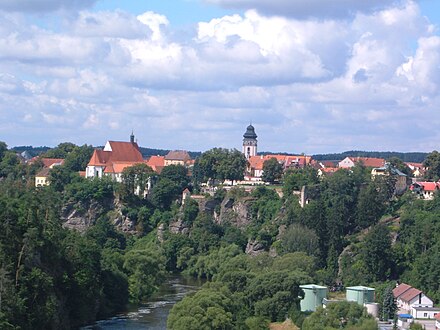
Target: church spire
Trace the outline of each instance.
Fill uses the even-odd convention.
[[[130,136],[130,142],[133,143],[135,142],[135,139],[134,134],[132,129],[132,132]]]

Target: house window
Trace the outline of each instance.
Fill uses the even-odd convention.
[[[428,313],[424,313],[424,314],[425,319],[428,315]]]

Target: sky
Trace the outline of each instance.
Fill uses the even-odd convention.
[[[216,147],[241,149],[242,137],[250,122],[256,129],[259,151],[315,154],[358,150],[381,151],[432,151],[440,147],[440,0],[188,0],[1,0],[0,5],[0,140],[10,145],[55,146],[64,141],[77,144],[102,145],[108,140],[128,141],[132,130],[141,147],[203,151]]]

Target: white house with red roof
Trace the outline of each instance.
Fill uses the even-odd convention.
[[[415,182],[410,186],[410,190],[417,194],[420,198],[428,200],[432,200],[433,199],[435,194],[440,188],[440,182]]]
[[[346,168],[346,169],[354,167],[357,163],[361,163],[362,164],[366,167],[371,167],[375,168],[382,167],[385,165],[385,160],[381,158],[365,157],[347,157],[338,163],[338,167],[341,168]]]
[[[86,177],[89,178],[99,177],[100,178],[104,175],[108,175],[117,181],[121,181],[121,174],[125,168],[138,164],[144,163],[141,153],[137,144],[134,140],[134,136],[130,135],[130,142],[110,141],[107,142],[102,150],[99,149],[95,149],[86,169]]]
[[[407,284],[403,283],[393,289],[393,294],[396,301],[397,307],[402,311],[410,314],[415,318],[432,319],[440,312],[440,308],[433,307],[433,301],[428,297],[420,290],[419,290]]]
[[[38,187],[50,185],[48,180],[50,171],[53,168],[64,164],[64,159],[52,158],[41,158],[37,157],[33,159],[28,163],[32,163],[40,159],[43,164],[43,168],[35,175],[35,186]]]

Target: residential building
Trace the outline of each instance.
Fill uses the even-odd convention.
[[[43,163],[43,167],[35,176],[35,185],[36,187],[40,187],[49,185],[49,179],[48,181],[50,170],[55,167],[64,164],[64,159],[53,158],[36,158],[32,161],[36,161],[38,159]]]
[[[415,183],[411,184],[410,189],[413,193],[417,194],[419,198],[427,200],[431,200],[433,199],[435,194],[440,188],[440,182],[413,182]]]
[[[189,166],[192,162],[191,163],[191,158],[188,152],[183,150],[173,150],[175,151],[170,151],[164,158],[164,166],[175,165]]]
[[[146,162],[148,166],[150,166],[156,173],[160,174],[162,170],[165,166],[165,156],[151,156]]]
[[[408,180],[407,175],[402,172],[399,170],[391,166],[388,163],[381,167],[376,168],[372,168],[371,175],[373,179],[377,176],[391,176],[395,178],[396,180],[394,193],[398,195],[402,194],[407,190],[408,186]]]
[[[346,168],[346,169],[354,167],[357,163],[360,163],[367,167],[383,167],[385,164],[385,160],[381,158],[359,157],[347,157],[338,163],[338,167],[342,168]]]
[[[403,283],[393,289],[393,294],[396,301],[397,307],[402,311],[406,313],[410,313],[414,318],[429,318],[433,319],[440,311],[440,309],[433,306],[433,301],[428,297],[420,290],[419,290],[407,284]]]

